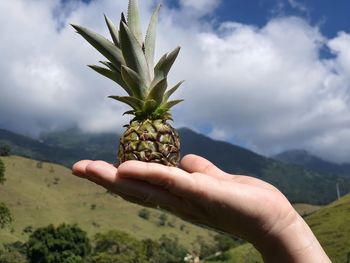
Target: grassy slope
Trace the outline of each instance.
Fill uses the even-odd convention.
[[[151,218],[147,220],[142,219],[137,215],[141,207],[124,201],[119,197],[115,197],[109,194],[102,188],[89,182],[72,175],[70,170],[62,166],[48,163],[43,163],[42,169],[37,167],[37,161],[15,156],[1,158],[6,165],[5,184],[0,186],[0,202],[4,202],[10,209],[15,219],[12,226],[15,232],[11,233],[10,229],[0,230],[0,244],[19,240],[26,241],[27,235],[22,232],[26,226],[40,227],[52,223],[56,225],[64,222],[69,223],[76,223],[90,235],[112,229],[118,229],[129,233],[138,238],[157,238],[164,234],[176,234],[179,238],[180,242],[188,247],[198,234],[211,240],[211,233],[207,230],[187,223],[171,215],[168,220],[174,223],[175,227],[166,226],[162,227],[157,226],[158,218],[162,211],[151,210]],[[185,224],[184,230],[180,232],[180,225]],[[92,204],[96,205],[95,209],[91,209]]]
[[[333,263],[340,263],[347,262],[347,253],[350,257],[350,194],[349,194],[325,207],[321,208],[312,206],[298,205],[295,206],[299,213],[305,213],[307,214],[311,212],[305,219],[320,242],[322,246],[331,259]],[[251,244],[245,244],[241,246],[230,250],[229,255],[230,259],[225,263],[242,262],[263,262],[260,255]]]
[[[313,213],[325,206],[322,206],[316,205],[301,203],[295,203],[297,204],[293,204],[294,209],[303,217],[304,217]]]
[[[306,218],[307,223],[308,223],[324,248],[326,252],[331,258],[333,263],[338,263],[347,262],[347,253],[350,257],[350,193],[337,201],[331,204],[323,209],[321,209],[307,217]]]

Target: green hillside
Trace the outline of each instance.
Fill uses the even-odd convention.
[[[340,263],[349,262],[346,260],[350,260],[350,193],[339,200],[316,212],[307,217],[306,216],[306,220],[321,243],[327,253],[331,258],[333,263]]]
[[[158,239],[163,234],[175,234],[181,243],[190,248],[192,243],[200,236],[208,240],[212,240],[212,232],[185,222],[171,215],[167,215],[165,226],[159,226],[159,216],[164,212],[157,210],[149,210],[151,214],[148,220],[143,219],[138,216],[141,207],[127,202],[106,192],[103,188],[85,180],[73,176],[70,170],[62,166],[49,163],[44,163],[21,157],[1,157],[6,167],[6,183],[0,186],[0,202],[4,202],[10,209],[15,219],[11,227],[0,231],[0,244],[17,241],[18,240],[25,241],[31,229],[47,225],[51,223],[57,225],[64,222],[69,223],[76,223],[91,236],[98,232],[103,232],[113,229],[124,231],[139,239],[150,238]]]
[[[323,208],[321,208],[307,216],[305,219],[318,239],[333,263],[344,263],[349,261],[350,257],[350,193],[337,201]],[[230,250],[226,253],[227,260],[221,261],[210,261],[210,263],[231,263],[240,262],[253,263],[257,262],[262,263],[263,261],[257,250],[250,244],[245,244]],[[307,211],[309,212],[318,207],[306,207]],[[304,211],[305,208],[304,205],[298,207]]]

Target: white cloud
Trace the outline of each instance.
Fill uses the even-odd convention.
[[[325,158],[337,161],[349,161],[350,149],[345,143],[350,140],[350,108],[349,104],[350,56],[350,34],[343,32],[333,39],[328,39],[306,21],[295,17],[283,17],[272,19],[264,26],[260,28],[228,21],[215,30],[209,22],[203,23],[200,17],[209,14],[220,2],[213,0],[182,1],[180,10],[172,10],[163,5],[158,33],[157,56],[181,44],[182,50],[170,77],[171,85],[182,79],[187,80],[175,97],[185,97],[185,102],[174,108],[175,126],[185,126],[195,129],[209,124],[212,128],[211,137],[243,142],[256,151],[267,154],[290,148],[304,148],[315,152]],[[1,95],[0,100],[0,126],[23,132],[35,134],[43,130],[60,128],[77,123],[79,127],[89,131],[120,130],[122,125],[128,122],[128,118],[120,115],[126,110],[124,106],[106,98],[110,94],[122,94],[122,90],[109,81],[99,76],[84,66],[98,61],[102,57],[68,26],[66,22],[81,24],[107,36],[102,14],[105,13],[117,23],[121,11],[126,9],[126,1],[104,0],[92,1],[90,5],[76,4],[65,8],[63,13],[57,13],[59,1],[29,0],[0,1],[0,27],[3,38],[0,44]],[[140,1],[142,20],[145,28],[153,7],[151,1]],[[319,57],[320,49],[326,47],[334,54],[334,58],[324,59]],[[191,22],[177,23],[184,18]]]
[[[306,13],[308,12],[308,8],[303,4],[298,1],[294,0],[287,0],[289,4],[292,8],[295,8],[302,12],[306,12]]]
[[[201,16],[213,13],[218,6],[220,4],[221,0],[190,0],[192,1],[184,0],[180,0],[180,5],[182,13],[188,14],[189,15],[194,16],[197,18]]]

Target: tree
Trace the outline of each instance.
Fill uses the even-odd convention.
[[[166,224],[166,222],[168,218],[167,214],[163,213],[162,212],[159,216],[158,226],[165,226]]]
[[[103,234],[99,233],[95,235],[94,241],[95,245],[94,249],[94,253],[90,256],[88,262],[91,263],[144,263],[148,262],[145,255],[143,250],[142,243],[136,239],[132,237],[126,233],[115,230],[112,230],[108,232]]]
[[[183,246],[179,244],[177,236],[173,235],[171,235],[167,236],[163,234],[158,240],[159,244],[159,261],[155,261],[158,263],[179,263],[184,262],[184,257],[186,256],[187,252],[187,251]]]
[[[11,147],[8,145],[4,144],[0,144],[0,156],[9,156],[11,151]]]
[[[27,256],[30,263],[82,263],[85,257],[90,253],[91,247],[85,231],[81,230],[77,225],[70,225],[62,224],[56,228],[52,224],[46,227],[39,228],[31,234],[27,243]]]
[[[4,203],[0,203],[0,229],[2,229],[9,225],[10,225],[13,220],[13,218],[9,209]]]
[[[2,184],[5,180],[5,166],[1,159],[0,160],[0,184]]]

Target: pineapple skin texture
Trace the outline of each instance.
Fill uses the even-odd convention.
[[[162,164],[168,166],[172,166],[177,167],[180,160],[180,142],[178,132],[165,120],[159,119],[153,120],[147,119],[142,121],[134,120],[128,125],[126,130],[122,135],[120,139],[119,150],[118,154],[119,162],[120,163],[130,160],[137,160],[147,162],[152,162]]]

